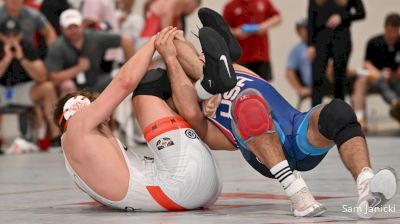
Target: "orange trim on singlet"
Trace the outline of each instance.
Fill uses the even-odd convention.
[[[189,210],[185,208],[176,203],[166,195],[163,191],[160,186],[146,186],[146,187],[150,194],[157,203],[162,207],[169,211],[184,211]]]
[[[169,116],[171,117],[166,117],[158,120],[148,125],[144,130],[144,136],[147,142],[149,142],[154,138],[160,135],[169,131],[170,131],[183,128],[191,128],[191,127],[182,117],[178,116]]]

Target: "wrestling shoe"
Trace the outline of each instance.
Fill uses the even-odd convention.
[[[230,29],[230,28],[221,15],[215,11],[209,8],[201,8],[198,12],[198,16],[204,27],[210,27],[216,31],[224,38],[229,49],[231,59],[234,61],[238,60],[242,55],[242,50],[237,40],[233,35]]]
[[[228,48],[224,40],[216,31],[208,27],[204,27],[199,30],[199,37],[205,60],[202,77],[196,82],[195,87],[198,95],[201,99],[205,100],[210,98],[214,95],[219,93],[223,93],[230,90],[236,86],[237,80],[236,74],[234,70],[232,65],[232,61],[230,57]]]
[[[384,205],[396,195],[397,189],[397,177],[396,173],[394,169],[390,167],[385,167],[377,172],[372,178],[367,178],[359,183],[357,183],[359,187],[359,199],[357,205],[357,215],[361,218],[368,219],[374,216],[376,212],[376,208],[381,207]]]
[[[297,179],[290,184],[285,190],[290,200],[291,204],[291,208],[295,217],[315,217],[320,216],[328,210],[321,203],[317,202],[311,193],[304,180],[301,176],[299,172],[294,173]]]

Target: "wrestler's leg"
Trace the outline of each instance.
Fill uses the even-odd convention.
[[[132,102],[138,122],[143,131],[149,147],[153,154],[155,167],[151,172],[152,186],[146,187],[156,200],[156,192],[159,187],[175,204],[173,207],[166,205],[166,210],[184,210],[210,206],[217,200],[222,188],[222,184],[219,169],[214,159],[206,146],[197,136],[195,132],[186,121],[169,108],[166,102],[162,99],[156,96],[150,95],[135,95]]]
[[[383,205],[395,195],[397,188],[397,178],[395,172],[390,168],[386,168],[382,169],[374,175],[372,170],[366,141],[356,117],[351,107],[341,100],[333,100],[332,102],[317,109],[311,113],[310,121],[307,132],[307,137],[310,144],[316,147],[323,147],[335,143],[338,147],[341,158],[345,166],[351,173],[356,181],[359,195],[358,205],[361,209],[357,209],[357,213],[360,217],[369,218],[374,215],[374,209],[369,209],[369,207],[377,207]]]
[[[186,74],[194,81],[198,80],[203,73],[204,60],[204,56],[201,55],[191,43],[181,38],[182,39],[178,39],[174,40],[174,44],[176,48],[177,52],[177,58]]]
[[[297,179],[292,171],[293,164],[288,163],[294,159],[285,156],[281,141],[273,121],[269,106],[266,102],[264,98],[251,90],[247,90],[238,96],[232,107],[234,112],[232,114],[234,118],[232,124],[235,135],[238,135],[238,140],[241,147],[241,152],[251,166],[266,176],[271,176],[271,174],[279,181],[291,201],[295,216],[318,216],[327,211],[320,203],[316,202],[303,179],[299,176]],[[259,164],[262,163],[269,171],[267,171]],[[249,154],[248,150],[254,154],[254,155]],[[257,160],[253,157],[257,156]]]
[[[340,155],[343,162],[346,167],[351,173],[355,180],[361,172],[363,168],[367,167],[371,167],[369,157],[367,145],[365,139],[360,136],[352,138],[342,144],[339,150]],[[321,111],[325,107],[321,105],[321,107],[313,111],[310,116],[310,120],[307,132],[307,137],[310,143],[314,146],[318,148],[323,148],[331,145],[335,142],[324,137],[319,130],[318,123]]]

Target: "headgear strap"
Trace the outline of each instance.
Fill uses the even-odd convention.
[[[90,100],[87,97],[80,95],[72,97],[71,98],[67,100],[63,107],[63,112],[59,120],[59,124],[60,126],[63,120],[64,119],[65,119],[67,123],[70,118],[78,111],[86,106],[90,105],[91,104]],[[63,125],[66,126],[66,125],[67,124]]]

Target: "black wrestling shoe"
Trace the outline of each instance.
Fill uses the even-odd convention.
[[[206,99],[211,98],[214,94],[223,93],[230,90],[236,86],[237,80],[236,74],[234,70],[232,65],[232,61],[230,57],[228,46],[224,40],[216,31],[209,27],[204,27],[199,30],[199,37],[202,48],[205,58],[205,63],[203,71],[203,76],[196,83],[196,88],[198,95],[201,99]]]
[[[233,35],[228,25],[220,14],[213,10],[209,8],[203,8],[199,9],[198,14],[198,16],[203,25],[203,26],[212,28],[216,31],[224,38],[229,49],[231,59],[234,61],[238,60],[242,55],[242,50],[237,40]]]

